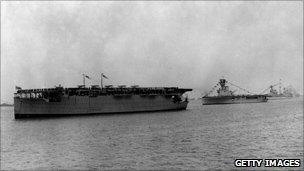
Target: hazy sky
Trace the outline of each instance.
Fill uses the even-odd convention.
[[[87,84],[98,84],[101,71],[110,78],[106,83],[116,85],[123,84],[127,85],[154,86],[174,86],[190,88],[197,88],[206,91],[216,84],[219,78],[223,76],[234,83],[255,92],[260,92],[271,84],[278,82],[280,77],[284,83],[293,85],[302,95],[303,91],[303,2],[299,1],[287,2],[264,2],[260,1],[244,2],[185,2],[181,1],[173,2],[166,1],[146,2],[99,2],[95,1],[87,2],[76,1],[50,2],[15,2],[1,1],[1,102],[12,102],[15,85],[25,88],[32,88],[53,87],[59,84],[66,86],[76,86],[82,84],[82,72],[94,78]]]

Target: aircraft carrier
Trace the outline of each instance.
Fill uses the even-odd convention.
[[[202,104],[205,105],[222,104],[226,104],[245,103],[252,103],[267,102],[268,99],[267,99],[266,95],[254,94],[250,94],[235,95],[234,92],[229,90],[229,86],[225,85],[229,82],[225,79],[220,79],[218,84],[216,84],[210,92],[202,98]],[[210,93],[214,91],[216,87],[217,87],[220,86],[218,90],[217,91],[217,95],[215,96],[209,96]],[[246,91],[249,93],[251,93],[250,92],[242,88],[231,83],[230,84],[238,88]]]
[[[181,110],[186,109],[188,103],[188,99],[182,95],[188,91],[192,91],[192,89],[187,89],[175,87],[145,87],[133,86],[129,87],[123,86],[114,87],[110,85],[103,87],[98,85],[94,85],[89,87],[85,87],[85,84],[74,88],[66,88],[59,86],[54,88],[36,89],[21,89],[20,86],[15,94],[14,92],[14,113],[15,119],[27,117],[40,116],[51,116],[74,115],[94,114],[117,113],[140,112],[174,110]]]

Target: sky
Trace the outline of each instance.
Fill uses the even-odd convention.
[[[282,83],[287,85],[291,84],[298,92],[303,93],[303,1],[253,1],[249,2],[235,1],[194,1],[190,2],[182,1],[127,2],[95,1],[86,2],[82,1],[62,1],[52,2],[34,1],[20,2],[1,1],[1,102],[13,102],[13,94],[17,85],[24,89],[53,87],[60,84],[66,87],[75,87],[82,84],[82,73],[86,74],[93,78],[85,84],[100,84],[100,74],[103,73],[110,79],[104,80],[104,84],[118,85],[163,86],[169,86],[198,89],[201,93],[209,90],[223,77],[235,84],[254,92],[259,93],[270,85],[278,82],[282,78]]]

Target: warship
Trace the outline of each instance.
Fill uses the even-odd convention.
[[[288,99],[296,97],[298,97],[301,95],[290,85],[286,87],[284,87],[280,79],[279,83],[273,84],[266,88],[261,94],[262,94],[269,90],[269,92],[265,94],[267,96],[269,100],[275,100]],[[274,88],[278,86],[279,88],[279,90],[278,90]],[[283,86],[283,90],[282,92],[282,88]]]
[[[173,87],[140,87],[137,85],[129,87],[123,85],[116,87],[109,85],[102,87],[102,77],[107,77],[102,74],[101,77],[101,85],[93,85],[89,87],[85,87],[85,77],[90,78],[84,74],[84,84],[77,87],[65,88],[60,85],[54,88],[32,89],[21,89],[21,87],[16,87],[17,91],[14,95],[14,115],[15,119],[21,118],[41,116],[52,116],[75,115],[98,114],[119,113],[142,112],[176,110],[182,110],[186,109],[188,103],[188,99],[182,95],[188,91],[192,91],[192,89]]]
[[[211,91],[204,96],[202,98],[202,104],[205,105],[222,104],[226,104],[245,103],[252,103],[267,102],[268,99],[267,99],[266,95],[253,94],[246,90],[238,86],[231,83],[230,84],[240,89],[244,90],[250,94],[235,95],[234,92],[236,91],[231,91],[229,90],[229,86],[225,85],[229,82],[225,79],[220,79],[218,83],[213,87]],[[210,93],[214,92],[215,88],[218,87],[219,85],[219,89],[217,91],[217,95],[213,96],[209,96]]]

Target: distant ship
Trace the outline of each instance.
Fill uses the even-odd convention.
[[[266,95],[257,95],[259,94],[251,95],[247,94],[243,95],[235,95],[234,92],[229,90],[229,86],[228,86],[225,84],[229,82],[225,79],[220,79],[218,84],[206,95],[202,97],[202,101],[203,105],[223,104],[227,104],[244,103],[252,103],[267,102],[268,99],[267,99]],[[216,86],[220,86],[218,90],[217,91],[217,95],[213,96],[209,96],[210,93],[213,92],[215,87],[218,87]],[[235,86],[241,89],[243,89],[235,85],[233,86]],[[232,83],[229,84],[231,84],[233,85]]]
[[[286,99],[295,97],[299,97],[301,95],[290,85],[284,88],[280,80],[280,82],[269,86],[269,87],[262,92],[263,93],[264,93],[269,90],[270,91],[266,94],[265,94],[268,98],[270,100],[275,100]],[[279,86],[279,90],[278,90],[274,88],[278,86]],[[283,87],[283,91],[282,92],[282,87]]]
[[[182,110],[186,109],[189,100],[181,95],[188,91],[192,91],[192,89],[173,87],[143,87],[135,86],[127,87],[123,85],[122,86],[114,87],[110,85],[103,87],[104,86],[94,85],[90,87],[85,87],[85,84],[80,86],[72,88],[66,88],[59,86],[54,88],[34,89],[22,89],[17,86],[17,91],[14,95],[14,113],[15,119],[36,116],[51,116],[74,115],[94,114],[117,113],[142,112],[155,111],[178,110]]]

